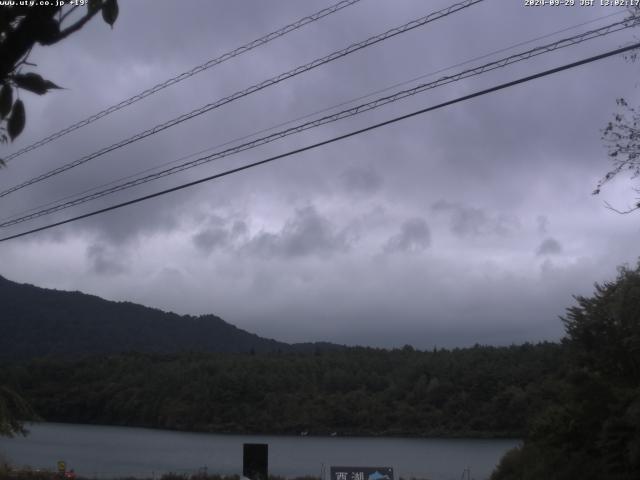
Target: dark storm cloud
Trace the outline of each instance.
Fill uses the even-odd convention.
[[[248,251],[254,254],[265,257],[300,257],[310,255],[330,255],[335,253],[348,251],[350,245],[349,238],[345,231],[337,231],[329,219],[319,214],[314,206],[309,206],[297,210],[292,218],[287,221],[279,233],[261,232],[254,236],[245,246]]]
[[[205,252],[209,252],[218,247],[221,247],[227,245],[229,238],[229,232],[223,228],[217,227],[219,228],[210,228],[200,232],[193,237],[194,244],[201,250]]]
[[[502,214],[496,215],[490,215],[484,210],[480,208],[449,202],[444,200],[440,200],[432,205],[432,210],[437,213],[443,213],[448,215],[451,231],[455,234],[462,237],[470,236],[493,235],[507,236],[519,228],[519,223],[517,219],[512,216]]]
[[[542,242],[539,246],[536,251],[536,255],[540,256],[549,255],[556,255],[562,253],[563,251],[562,245],[555,238],[549,237],[542,241]]]
[[[114,275],[123,274],[127,272],[126,264],[124,263],[123,259],[119,258],[116,253],[103,244],[92,244],[87,248],[86,255],[90,265],[91,270],[98,275]]]
[[[387,241],[383,249],[387,253],[404,252],[417,253],[422,251],[429,247],[431,243],[431,233],[425,220],[421,218],[411,218],[402,223],[400,232],[390,237]]]
[[[204,223],[207,225],[192,237],[194,245],[201,251],[208,254],[217,249],[227,247],[232,245],[239,239],[247,234],[247,226],[245,222],[241,220],[232,221],[216,215],[211,215]]]
[[[78,225],[78,229],[87,231],[100,236],[106,241],[115,245],[121,245],[130,241],[134,241],[144,235],[150,235],[160,232],[169,232],[178,229],[180,224],[179,218],[177,213],[168,209],[163,211],[161,210],[152,209],[146,211],[144,215],[137,214],[133,215],[113,215],[115,217],[106,222],[99,219],[91,219],[87,221],[82,225]]]

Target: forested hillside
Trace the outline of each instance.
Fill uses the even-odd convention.
[[[134,351],[143,352],[161,352],[165,353],[183,351],[224,352],[252,352],[305,350],[314,351],[315,344],[300,344],[293,346],[286,343],[264,338],[237,328],[214,315],[192,316],[183,316],[127,302],[113,302],[79,292],[68,292],[41,288],[30,285],[12,282],[0,276],[0,303],[2,310],[0,317],[0,359],[25,359],[50,355],[71,357],[80,355]],[[330,348],[329,344],[317,344],[323,348]]]
[[[521,436],[530,418],[558,394],[565,353],[558,344],[547,344],[499,347],[489,347],[421,352],[408,347],[392,351],[367,348],[353,348],[341,351],[318,351],[314,354],[180,354],[172,355],[132,354],[76,360],[41,359],[2,369],[0,381],[20,390],[45,420],[54,421],[142,426],[217,432],[249,432],[330,434],[457,436]]]

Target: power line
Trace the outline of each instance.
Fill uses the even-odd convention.
[[[166,88],[233,58],[272,41],[289,33],[361,1],[362,0],[343,0],[331,6],[305,17],[244,45],[206,62],[178,75],[158,84],[76,123],[69,126],[19,150],[5,158],[4,162],[8,162],[21,155],[38,148],[71,132],[90,124],[108,115],[137,102]]]
[[[11,193],[59,174],[129,144],[155,134],[236,100],[266,88],[340,58],[403,33],[407,32],[467,8],[485,0],[466,0],[409,22],[405,24],[359,42],[303,65],[242,90],[163,123],[116,143],[19,184],[1,192],[0,197],[3,197]]]
[[[418,80],[430,77],[443,72],[481,60],[506,51],[544,39],[615,16],[619,16],[626,11],[618,11],[613,13],[605,15],[580,23],[576,24],[496,50],[435,71],[412,78],[371,92],[295,118],[224,142],[207,148],[143,170],[85,190],[27,209],[0,219],[3,222],[56,204],[63,201],[83,195],[96,190],[116,184],[159,169],[202,154],[276,129],[313,116],[333,110],[393,89],[410,84]]]
[[[11,220],[0,223],[0,227],[6,227],[27,221],[90,201],[111,194],[198,166],[205,163],[257,147],[292,134],[362,113],[436,87],[503,67],[545,53],[577,44],[590,39],[599,37],[631,27],[635,25],[636,19],[631,18],[603,27],[564,39],[517,54],[453,75],[440,78],[434,82],[423,84],[408,90],[401,91],[389,96],[380,98],[366,104],[359,105],[343,111],[275,133],[271,135],[188,162],[144,177],[78,198],[68,202]]]
[[[153,181],[207,163],[251,149],[303,131],[363,113],[437,87],[491,71],[543,54],[626,29],[635,26],[638,20],[635,16],[606,26],[585,32],[497,60],[474,68],[468,69],[453,75],[443,77],[433,82],[422,84],[410,89],[402,90],[391,95],[379,98],[372,101],[283,130],[228,149],[195,159],[177,166],[173,167],[92,193],[66,202],[6,221],[0,222],[0,228],[4,228],[82,204],[108,195]]]
[[[9,236],[0,238],[0,242],[3,242],[100,214],[104,213],[174,192],[258,166],[342,140],[419,115],[455,104],[547,76],[629,51],[640,47],[640,42],[601,54],[521,78],[451,100],[407,114],[335,137],[249,164],[227,170],[223,172],[157,192],[81,215]]]

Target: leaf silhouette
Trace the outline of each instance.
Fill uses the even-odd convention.
[[[24,106],[22,100],[17,100],[13,106],[12,112],[7,124],[7,131],[12,141],[21,133],[24,128],[26,116]]]
[[[13,91],[10,85],[5,83],[0,90],[0,119],[4,119],[8,115],[11,110],[11,108],[13,101]]]
[[[102,7],[102,16],[105,22],[109,24],[112,28],[118,16],[119,10],[117,0],[106,0]]]
[[[39,95],[45,94],[48,90],[61,88],[52,82],[43,78],[38,74],[31,72],[24,74],[17,74],[12,76],[12,78],[18,87],[30,91]]]

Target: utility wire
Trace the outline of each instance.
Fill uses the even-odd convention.
[[[274,133],[237,146],[195,159],[185,163],[86,195],[63,203],[12,219],[0,222],[0,229],[37,218],[121,191],[153,181],[216,160],[248,150],[303,131],[363,113],[437,87],[491,71],[543,54],[626,29],[635,26],[639,18],[632,17],[616,23],[541,46],[516,54],[430,82],[358,105],[351,108]]]
[[[142,139],[155,134],[236,100],[266,88],[340,58],[403,33],[407,32],[467,8],[485,0],[465,0],[402,25],[342,49],[259,83],[187,113],[116,143],[19,184],[1,192],[0,197],[4,196],[38,182],[64,172],[105,154]]]
[[[233,144],[299,121],[336,109],[393,89],[410,84],[418,80],[428,78],[440,73],[484,59],[500,53],[544,39],[590,24],[625,13],[624,11],[618,11],[558,30],[490,52],[438,70],[376,90],[366,94],[304,115],[224,142],[207,148],[143,170],[85,190],[27,209],[0,219],[0,223],[56,204],[60,202],[86,194],[139,176],[211,151],[229,145]]]
[[[362,0],[343,0],[331,6],[305,17],[244,45],[206,62],[178,75],[158,84],[76,123],[69,126],[19,150],[5,158],[4,162],[8,162],[21,155],[38,148],[71,132],[90,124],[108,115],[137,102],[166,88],[233,58],[272,41],[289,33],[361,1]]]
[[[16,234],[0,238],[0,242],[3,242],[100,214],[118,209],[190,187],[255,167],[339,141],[391,124],[432,111],[524,83],[616,55],[640,48],[640,42],[578,61],[521,78],[470,94],[407,114],[400,116],[357,130],[281,154],[235,168],[197,180],[186,183],[167,189],[81,215]]]

